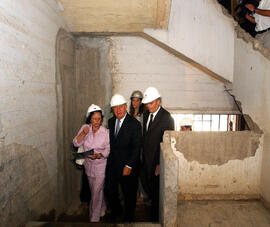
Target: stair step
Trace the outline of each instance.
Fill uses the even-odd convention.
[[[77,223],[71,222],[70,223],[64,222],[48,222],[30,221],[32,222],[28,222],[24,227],[158,227],[162,226],[158,223],[144,222],[125,223],[85,223],[75,222]]]

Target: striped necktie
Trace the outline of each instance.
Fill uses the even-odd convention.
[[[115,132],[115,136],[116,138],[120,129],[120,120],[118,119],[116,119],[116,127]]]

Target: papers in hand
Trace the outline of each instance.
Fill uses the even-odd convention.
[[[79,153],[75,152],[73,152],[73,154],[75,157],[75,159],[82,159],[88,156],[89,155],[95,154],[94,153],[94,149],[89,150],[84,152]]]

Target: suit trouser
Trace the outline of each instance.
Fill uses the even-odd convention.
[[[159,187],[160,189],[159,182],[159,176],[155,176],[154,173],[150,176],[147,175],[146,168],[142,168],[141,175],[141,180],[143,188],[146,193],[151,201],[151,213],[152,221],[158,221],[159,219]]]
[[[137,195],[138,183],[138,176],[132,174],[128,176],[122,176],[113,182],[110,182],[110,186],[106,189],[106,193],[109,204],[112,211],[112,215],[115,216],[119,216],[122,212],[123,211],[121,203],[119,196],[119,186],[120,184],[121,188],[124,198],[124,215],[125,221],[133,221],[135,212]]]
[[[150,197],[151,201],[151,213],[152,221],[159,221],[159,193],[160,189],[159,180],[159,176],[154,176],[153,179],[152,188]]]
[[[88,177],[89,186],[91,191],[91,199],[89,207],[89,213],[90,221],[93,222],[97,222],[100,220],[100,216],[101,216],[105,213],[106,209],[106,205],[104,199],[103,193],[104,180],[104,176],[100,176],[102,177]]]

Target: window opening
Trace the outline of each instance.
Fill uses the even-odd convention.
[[[195,131],[239,131],[240,129],[240,123],[241,115],[235,114],[177,114],[173,113],[175,114],[171,114],[174,120],[175,124],[175,130],[178,131],[180,130],[180,124],[182,119],[185,118],[189,118],[193,120],[192,130]]]

